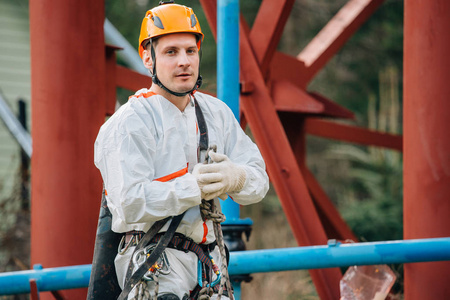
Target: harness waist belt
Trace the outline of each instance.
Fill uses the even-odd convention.
[[[209,244],[197,244],[191,239],[180,233],[175,233],[170,242],[169,243],[168,247],[171,248],[186,252],[190,251],[195,252],[200,259],[200,255],[197,252],[197,248],[199,248],[205,252],[212,252],[218,243],[215,241]],[[126,233],[125,234],[125,241],[126,243],[130,242],[132,236],[137,236],[139,241],[146,232],[140,231],[131,231]],[[150,243],[157,243],[164,234],[164,232],[158,234],[150,240]],[[201,259],[202,263],[204,261]]]

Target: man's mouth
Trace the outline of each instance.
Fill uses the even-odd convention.
[[[191,76],[191,74],[189,73],[181,73],[177,75],[176,76],[176,77],[183,78],[187,78]]]

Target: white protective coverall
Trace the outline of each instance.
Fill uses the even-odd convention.
[[[203,222],[200,214],[201,192],[195,177],[191,173],[198,160],[199,133],[193,98],[182,113],[174,104],[163,97],[155,94],[147,89],[141,89],[102,126],[95,143],[95,164],[99,169],[104,181],[108,206],[112,214],[112,231],[122,233],[134,230],[146,232],[157,221],[169,216],[175,216],[187,211],[176,231],[192,239],[198,244],[208,244],[215,241],[212,220]],[[242,205],[252,204],[261,200],[267,192],[269,183],[265,168],[265,164],[257,147],[243,131],[228,106],[219,99],[196,91],[195,96],[203,113],[208,131],[209,145],[217,145],[217,152],[227,155],[232,162],[244,168],[246,172],[246,180],[242,191],[228,194],[234,201]],[[185,294],[194,289],[197,282],[197,256],[192,252],[185,252],[167,248],[166,251],[172,271],[169,275],[159,277],[159,294],[174,293],[182,299]],[[132,246],[125,254],[116,256],[116,269],[119,281],[122,287],[129,259],[134,249]],[[217,246],[211,254],[219,266],[221,262]],[[161,232],[167,231],[169,223],[162,228]],[[220,207],[219,200],[215,199],[216,204]]]

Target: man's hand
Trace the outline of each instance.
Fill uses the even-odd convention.
[[[209,200],[219,196],[222,199],[226,199],[226,193],[240,191],[244,186],[246,178],[246,171],[241,167],[231,162],[227,155],[215,153],[214,151],[209,151],[209,156],[213,162],[212,164],[198,164],[194,167],[193,174],[196,178],[202,194],[202,199]]]

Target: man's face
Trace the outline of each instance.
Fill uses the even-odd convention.
[[[171,34],[158,38],[155,48],[156,62],[156,73],[160,81],[169,89],[175,92],[186,92],[192,89],[196,83],[198,77],[199,65],[199,55],[195,35],[187,33],[178,33],[176,34]],[[151,62],[149,66],[152,67]]]

